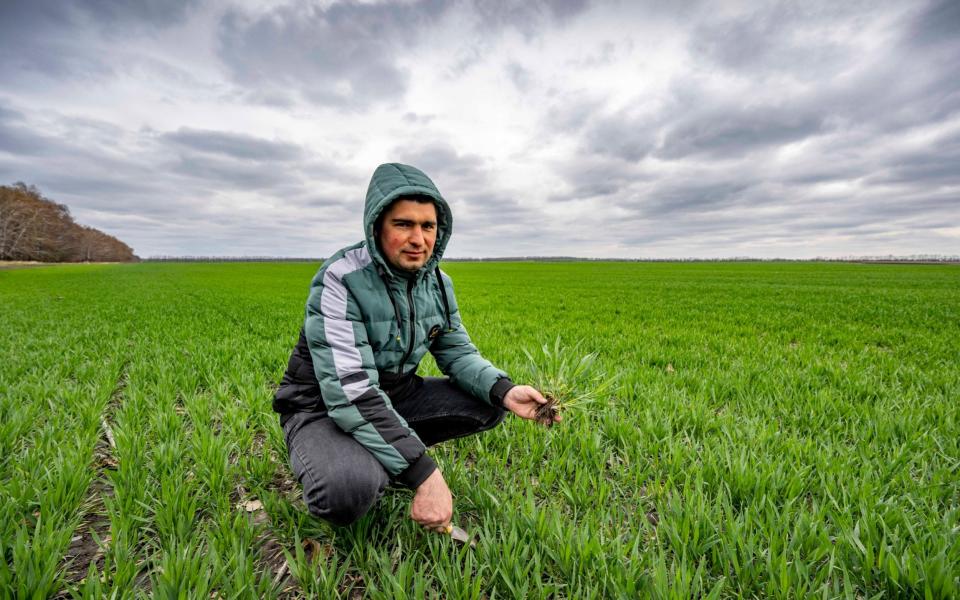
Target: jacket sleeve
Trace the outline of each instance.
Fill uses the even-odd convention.
[[[418,487],[436,468],[436,464],[425,451],[425,446],[405,421],[393,408],[389,398],[380,388],[378,374],[364,324],[357,303],[343,281],[335,263],[321,270],[313,282],[306,309],[305,333],[323,400],[329,415],[342,430],[352,436],[373,454],[395,481],[412,489]]]
[[[442,331],[432,344],[430,349],[440,370],[458,386],[476,397],[496,406],[502,406],[503,397],[513,385],[506,373],[492,365],[489,361],[482,357],[470,338],[463,324],[453,291],[452,282],[446,274],[442,273],[442,283],[445,287],[447,300],[449,304],[451,327]]]

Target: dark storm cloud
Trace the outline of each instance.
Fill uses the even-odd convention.
[[[303,157],[303,150],[296,145],[287,142],[267,140],[239,133],[182,128],[177,131],[164,134],[163,139],[185,148],[208,154],[220,154],[239,159],[247,159],[261,161],[276,161],[280,162],[297,160]]]
[[[326,8],[296,4],[280,6],[266,14],[252,17],[238,11],[230,11],[223,18],[219,30],[220,55],[236,81],[250,90],[254,99],[274,94],[284,100],[293,94],[310,101],[351,110],[359,110],[374,103],[400,99],[407,88],[408,73],[396,63],[397,48],[419,42],[418,31],[441,16],[451,3],[447,0],[421,0],[410,4],[381,3],[373,4],[338,3]]]

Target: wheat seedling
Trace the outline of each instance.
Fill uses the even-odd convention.
[[[596,402],[608,394],[616,381],[616,377],[610,376],[597,366],[597,353],[581,354],[579,343],[564,348],[558,335],[552,346],[544,344],[536,356],[525,348],[523,351],[529,362],[531,384],[542,392],[548,401],[538,407],[535,417],[537,422],[548,427],[553,425],[555,416],[563,410]]]

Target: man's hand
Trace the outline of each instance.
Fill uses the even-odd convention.
[[[411,506],[411,518],[423,526],[438,531],[443,530],[451,523],[453,509],[452,495],[439,469],[436,469],[416,490]]]
[[[538,405],[545,404],[547,401],[539,391],[532,387],[527,385],[517,385],[510,389],[504,397],[503,402],[504,407],[520,417],[525,419],[534,420]],[[554,422],[558,422],[562,419],[559,414],[554,417]]]

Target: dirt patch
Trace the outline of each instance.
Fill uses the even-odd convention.
[[[107,415],[121,403],[127,382],[128,363],[124,363],[110,399],[101,418],[100,436],[94,449],[91,467],[95,469],[96,476],[88,488],[86,498],[82,506],[83,517],[75,531],[63,560],[64,581],[68,587],[82,583],[92,563],[97,572],[103,572],[105,558],[104,554],[110,545],[110,521],[106,510],[105,499],[113,496],[114,490],[106,475],[107,470],[117,469],[118,463],[114,454],[116,443]],[[55,597],[60,598],[70,597],[64,589]]]
[[[96,571],[102,572],[104,565],[104,551],[110,545],[110,522],[106,512],[103,499],[112,494],[112,487],[101,478],[91,484],[88,493],[88,502],[90,503],[80,524],[75,531],[71,543],[64,556],[64,581],[70,586],[79,584],[86,576],[91,564],[95,565]],[[65,590],[55,597],[60,598],[70,597]]]

